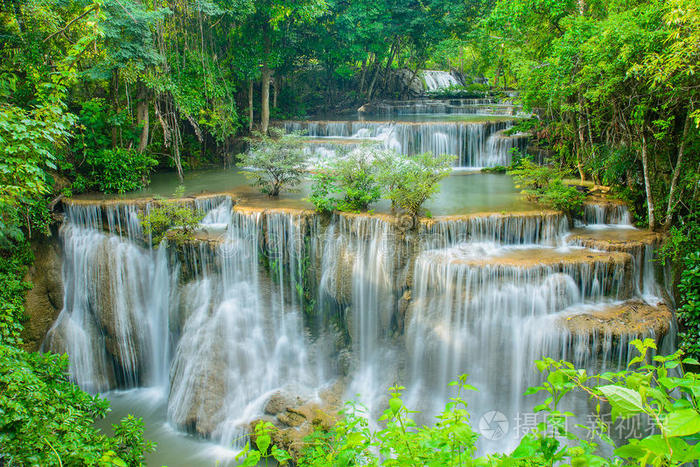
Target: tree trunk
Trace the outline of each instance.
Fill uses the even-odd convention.
[[[254,98],[253,94],[254,90],[253,80],[252,79],[249,81],[248,92],[248,108],[249,124],[248,126],[249,132],[253,132],[254,117],[253,104]]]
[[[585,176],[583,168],[583,153],[585,146],[585,128],[583,120],[584,118],[584,108],[583,97],[581,93],[579,93],[578,98],[578,115],[576,120],[577,124],[577,131],[579,139],[579,145],[577,153],[577,167],[579,172],[580,178],[582,183],[585,182]]]
[[[110,88],[113,110],[116,114],[119,110],[119,99],[118,92],[119,94],[118,83],[118,69],[114,69],[112,73],[111,84]],[[118,130],[116,126],[112,126],[111,131],[112,146],[117,148],[118,142]]]
[[[676,192],[682,166],[686,140],[690,125],[690,121],[691,107],[689,106],[678,151],[678,155],[670,187],[668,202],[664,224],[664,230],[670,229],[673,217],[673,212],[677,203],[675,202]]]
[[[270,116],[270,82],[271,72],[268,66],[266,56],[266,60],[263,65],[262,74],[262,88],[261,92],[262,96],[261,105],[261,130],[263,134],[267,134],[268,132]]]
[[[362,94],[364,90],[365,79],[367,67],[367,56],[365,56],[362,63],[361,70],[361,76],[359,88],[359,93]]]
[[[385,92],[390,74],[391,66],[397,53],[400,48],[401,43],[400,39],[397,39],[392,46],[390,55],[386,66],[382,84],[382,88]]]
[[[271,50],[271,41],[269,27],[268,23],[264,22],[262,28],[264,39],[264,55],[262,71],[261,104],[261,130],[264,135],[268,134],[270,115],[270,81],[272,72],[269,67],[269,63]]]
[[[642,154],[643,173],[645,186],[645,191],[647,199],[648,215],[649,228],[654,231],[656,227],[654,202],[652,196],[652,190],[649,172],[648,149],[644,127],[641,131],[642,145],[641,150]]]
[[[138,146],[138,152],[143,153],[148,145],[149,135],[149,111],[150,103],[148,97],[148,93],[143,83],[139,83],[138,100],[136,111],[137,124],[141,127],[141,133]]]
[[[381,63],[377,63],[376,58],[376,54],[374,63],[375,67],[375,71],[370,85],[367,94],[367,99],[370,100],[372,96],[374,89],[378,76],[379,73],[381,69]]]
[[[279,88],[279,80],[276,76],[273,79],[273,102],[272,106],[273,108],[277,108],[277,104]]]

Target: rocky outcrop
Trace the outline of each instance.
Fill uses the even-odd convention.
[[[63,306],[62,258],[60,244],[56,235],[32,241],[31,247],[35,258],[34,262],[27,272],[24,280],[32,283],[33,287],[27,292],[25,299],[25,312],[29,319],[25,322],[22,337],[25,349],[29,351],[34,351],[38,350],[46,334],[58,316]]]
[[[318,400],[305,400],[298,396],[278,392],[272,395],[266,404],[264,410],[265,416],[250,423],[251,441],[255,443],[254,427],[262,420],[270,422],[275,426],[271,434],[272,443],[290,453],[293,459],[297,459],[305,446],[304,439],[315,430],[329,431],[335,423],[338,417],[338,412],[342,405],[342,394],[343,386],[342,382],[337,382],[333,385],[320,393]]]
[[[639,299],[633,299],[622,303],[592,310],[562,318],[558,323],[573,334],[578,335],[606,335],[618,338],[625,336],[652,336],[660,339],[669,331],[672,318],[672,312],[666,304],[651,305]]]
[[[635,229],[602,229],[598,230],[586,229],[577,229],[572,231],[571,235],[567,238],[567,242],[571,244],[587,248],[606,251],[616,251],[629,253],[634,255],[648,246],[657,247],[663,240],[663,235],[659,233],[647,230]]]

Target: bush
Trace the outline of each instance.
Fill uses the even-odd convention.
[[[537,164],[525,157],[520,159],[517,165],[507,172],[513,176],[516,182],[516,187],[521,189],[529,198],[551,208],[563,211],[570,216],[581,215],[586,195],[580,192],[575,187],[564,185],[563,180],[567,173],[556,168]]]
[[[192,207],[181,202],[169,200],[162,200],[157,202],[158,204],[147,212],[138,214],[142,224],[144,235],[150,237],[152,245],[159,245],[167,235],[168,239],[174,241],[177,245],[181,245],[188,241],[192,240],[194,233],[198,228],[200,222],[204,216]]]
[[[331,161],[313,177],[310,200],[319,212],[330,212],[334,210],[353,212],[363,211],[383,196],[392,201],[392,207],[402,209],[414,216],[418,214],[422,205],[439,190],[439,182],[450,174],[455,157],[448,155],[435,156],[430,153],[409,156],[399,154],[394,151],[368,146],[340,153],[338,158]]]
[[[248,153],[238,155],[239,162],[242,167],[250,168],[253,172],[244,172],[254,186],[258,187],[260,191],[271,197],[277,197],[282,190],[293,187],[299,183],[305,171],[306,157],[304,153],[304,145],[302,139],[298,135],[286,134],[280,129],[270,128],[271,137],[258,132],[254,133],[254,138],[245,138],[250,147]]]
[[[121,148],[113,148],[109,149],[102,149],[88,155],[85,162],[89,168],[85,175],[79,175],[74,185],[79,191],[94,189],[104,193],[123,193],[140,189],[149,184],[149,177],[152,169],[158,162],[149,155],[133,150]]]
[[[377,179],[377,166],[374,161],[375,149],[368,147],[363,147],[348,151],[338,150],[337,157],[330,161],[326,161],[325,166],[312,177],[312,184],[310,200],[319,212],[329,212],[335,210],[346,212],[357,212],[366,210],[381,197],[381,188]]]
[[[393,206],[404,210],[414,216],[418,215],[422,205],[432,196],[439,191],[439,182],[450,174],[456,157],[449,155],[434,155],[430,152],[416,155],[400,155],[391,151],[384,151],[377,160],[379,167],[379,179],[386,193],[387,198],[391,200]]]
[[[77,175],[73,186],[76,191],[96,190],[106,193],[122,193],[140,189],[148,185],[151,171],[157,163],[156,159],[149,155],[129,148],[138,146],[138,136],[131,124],[131,120],[126,109],[116,114],[102,98],[95,98],[83,103],[80,111],[76,137],[73,144],[74,153],[80,155],[81,162],[77,164]],[[113,131],[119,135],[119,141],[122,147],[113,147]]]
[[[315,206],[317,212],[322,213],[329,213],[336,210],[338,201],[334,195],[339,192],[337,185],[337,178],[329,169],[323,169],[313,175],[309,201]]]
[[[677,315],[681,329],[678,335],[680,343],[680,347],[687,353],[696,358],[700,357],[700,251],[695,251],[686,257],[684,263],[684,269],[681,273],[681,277],[678,285],[678,289],[680,296],[680,304]]]
[[[94,420],[104,417],[108,409],[108,401],[84,392],[67,378],[68,357],[64,355],[29,353],[10,346],[0,345],[0,458],[0,463],[11,465],[55,465],[61,462],[65,465],[90,465],[109,461],[109,465],[140,465],[145,453],[153,451],[156,445],[143,439],[143,422],[130,416],[114,426],[115,437],[107,437],[94,427]]]
[[[25,320],[24,305],[24,295],[33,285],[23,280],[28,266],[33,262],[33,256],[27,242],[21,242],[5,250],[0,250],[0,343],[15,345],[19,343],[19,336],[22,329],[21,323]]]

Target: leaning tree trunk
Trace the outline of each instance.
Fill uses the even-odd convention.
[[[652,190],[649,172],[648,150],[646,136],[642,127],[641,137],[642,139],[642,158],[644,182],[645,186],[645,191],[647,199],[648,215],[649,228],[655,231],[656,226],[654,202],[652,196]]]
[[[688,109],[688,113],[685,122],[682,136],[680,142],[677,159],[670,187],[665,219],[664,224],[664,229],[666,230],[670,229],[673,217],[673,213],[677,202],[675,202],[676,192],[684,155],[685,143],[689,129],[692,109],[692,104]]]

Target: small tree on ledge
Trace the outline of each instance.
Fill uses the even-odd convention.
[[[293,187],[299,183],[305,171],[306,157],[304,153],[302,140],[296,134],[285,134],[282,130],[274,128],[270,130],[271,137],[255,131],[253,138],[245,138],[250,147],[248,153],[238,155],[240,166],[251,170],[244,173],[253,186],[259,187],[260,191],[271,197],[277,197],[282,190]]]

